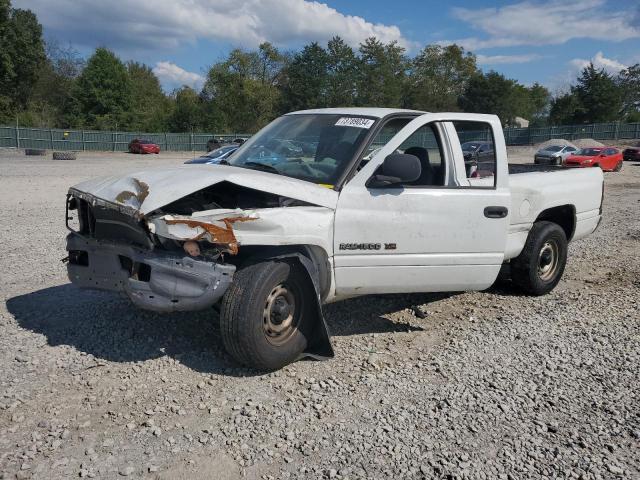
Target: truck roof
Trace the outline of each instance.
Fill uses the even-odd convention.
[[[364,107],[349,107],[347,108],[327,108],[303,110],[289,113],[286,115],[307,114],[330,114],[347,115],[366,116],[378,118],[382,118],[388,115],[398,113],[421,114],[427,113],[428,112],[406,109],[386,108]]]

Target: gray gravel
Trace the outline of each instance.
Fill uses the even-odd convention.
[[[640,478],[640,166],[627,162],[621,173],[606,174],[607,190],[603,224],[594,236],[571,245],[566,276],[555,291],[542,298],[523,297],[504,284],[486,292],[444,295],[393,295],[351,300],[328,306],[325,313],[334,336],[336,359],[326,362],[303,361],[266,376],[236,366],[222,349],[215,313],[158,315],[134,310],[126,300],[101,292],[80,291],[66,281],[64,265],[64,195],[69,185],[93,176],[181,162],[184,156],[80,155],[75,162],[61,162],[0,151],[0,207],[2,211],[0,274],[3,301],[0,307],[0,478],[247,478],[251,479],[300,478],[594,479]]]

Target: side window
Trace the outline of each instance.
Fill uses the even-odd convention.
[[[418,129],[400,145],[399,149],[402,153],[414,155],[420,160],[421,166],[421,177],[406,186],[443,186],[445,182],[446,168],[440,140],[433,124],[427,124]]]
[[[490,124],[484,122],[464,121],[454,121],[453,124],[457,133],[463,153],[466,175],[470,182],[471,186],[492,188],[495,186],[496,164],[496,159],[493,134]]]
[[[358,169],[362,168],[378,151],[381,148],[385,145],[403,128],[414,118],[395,118],[386,122],[378,132],[367,148],[362,157],[362,161]]]

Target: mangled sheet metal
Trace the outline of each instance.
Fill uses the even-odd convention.
[[[338,193],[330,189],[302,180],[244,168],[222,165],[188,165],[184,166],[136,172],[124,177],[105,177],[86,181],[71,187],[70,192],[79,195],[88,194],[93,198],[102,200],[125,208],[142,217],[173,202],[203,189],[225,181],[244,187],[288,197],[316,205],[334,209],[337,203]]]
[[[249,210],[233,209],[196,212],[188,216],[166,214],[149,218],[147,222],[149,230],[156,235],[180,241],[196,241],[205,240],[234,255],[238,253],[239,244],[252,245],[268,245],[311,244],[320,246],[326,249],[330,248],[330,226],[333,214],[333,210],[322,207],[284,207],[277,208]]]

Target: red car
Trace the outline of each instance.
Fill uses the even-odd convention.
[[[130,153],[147,154],[153,153],[158,155],[160,151],[160,146],[148,140],[139,139],[135,139],[130,142],[128,146],[128,150]]]
[[[589,147],[584,148],[569,156],[565,161],[565,165],[569,167],[599,167],[604,171],[618,171],[622,168],[623,160],[622,152],[616,148],[612,147]]]

